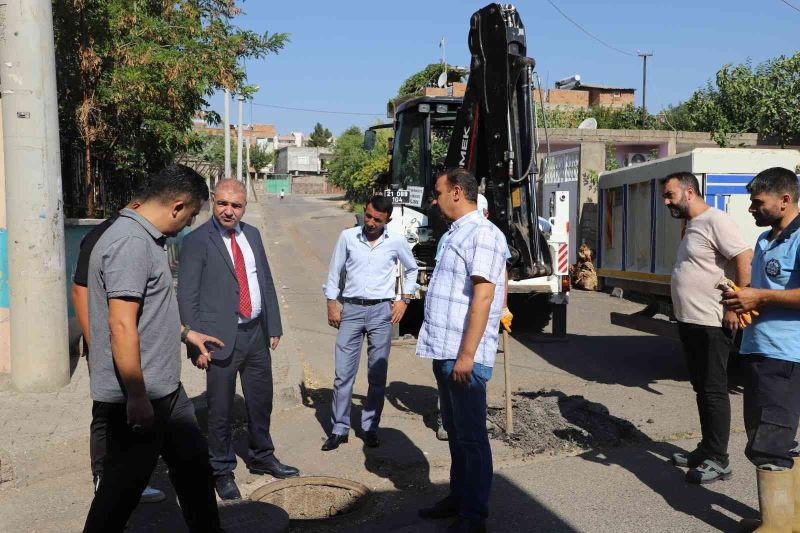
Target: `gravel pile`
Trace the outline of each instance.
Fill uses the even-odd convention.
[[[555,455],[573,452],[583,449],[618,446],[627,442],[645,441],[649,439],[629,421],[612,416],[606,407],[598,403],[591,402],[580,396],[568,396],[561,392],[542,390],[534,393],[524,392],[512,394],[512,405],[514,432],[510,435],[505,432],[505,408],[489,408],[489,419],[497,426],[493,431],[493,437],[504,441],[513,447],[521,449],[532,454],[546,454]]]

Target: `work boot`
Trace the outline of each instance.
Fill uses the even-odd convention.
[[[794,482],[795,472],[791,469],[773,470],[759,466],[757,470],[757,478],[760,510],[761,514],[761,525],[754,530],[757,533],[791,533],[795,512]],[[741,521],[740,525],[744,528],[758,523],[751,519]]]

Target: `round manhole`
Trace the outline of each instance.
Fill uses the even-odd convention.
[[[317,520],[330,518],[354,511],[363,503],[369,492],[365,486],[359,483],[343,479],[330,477],[301,477],[273,482],[258,488],[251,494],[250,499],[254,501],[269,503],[284,509],[292,520]]]

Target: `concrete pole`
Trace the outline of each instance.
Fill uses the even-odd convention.
[[[250,168],[250,155],[252,136],[252,122],[251,122],[247,139],[246,140],[246,198],[249,199],[249,195],[251,183]]]
[[[58,390],[70,381],[70,366],[68,342],[63,203],[62,196],[54,42],[51,0],[8,0],[0,9],[5,25],[0,46],[0,79],[2,83],[2,104],[8,234],[11,340],[11,380],[15,390],[31,392],[46,392]]]
[[[243,108],[244,96],[240,94],[237,95],[238,107],[237,143],[237,155],[236,180],[242,180],[242,167],[243,159],[242,155],[243,135],[242,129],[243,125]]]
[[[646,109],[646,87],[647,65],[647,58],[652,56],[654,53],[650,53],[637,51],[637,55],[643,59],[643,71],[642,94],[642,121],[644,126],[647,114]]]
[[[229,127],[230,123],[230,91],[225,88],[224,115],[224,141],[225,173],[224,178],[227,179],[231,177],[231,164],[230,141],[230,131]]]

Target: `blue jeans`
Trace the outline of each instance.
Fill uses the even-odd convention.
[[[450,485],[450,497],[459,502],[459,515],[463,518],[473,520],[485,520],[488,515],[488,504],[493,472],[492,457],[486,425],[487,408],[486,385],[492,374],[492,368],[479,364],[474,364],[470,382],[466,385],[457,384],[451,378],[455,360],[433,360],[433,370],[438,386],[443,427],[448,433],[451,458]]]

